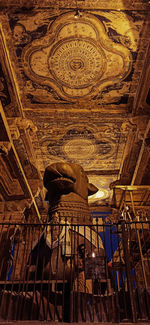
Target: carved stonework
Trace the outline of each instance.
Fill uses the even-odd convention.
[[[13,140],[15,140],[19,139],[20,135],[19,129],[14,125],[11,125],[10,128],[11,136]]]
[[[8,155],[9,149],[10,151],[11,146],[10,142],[0,142],[0,153],[6,155]]]
[[[23,197],[24,193],[17,179],[12,176],[14,176],[12,172],[11,170],[10,172],[10,166],[6,165],[5,159],[4,161],[0,155],[0,181],[1,193],[5,201],[6,200],[12,200],[18,197],[19,198]]]
[[[9,119],[9,125],[12,130],[14,129],[12,128],[18,128],[20,130],[26,130],[24,131],[28,130],[32,133],[33,133],[37,132],[37,128],[32,121],[33,120],[29,120],[24,118],[25,119],[21,118],[16,118],[14,119]]]

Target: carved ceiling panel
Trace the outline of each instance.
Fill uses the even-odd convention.
[[[42,12],[38,10],[29,15],[20,13],[10,13],[8,17],[8,22],[4,24],[4,28],[9,28],[9,37],[12,37],[13,48],[10,48],[10,53],[15,61],[15,65],[16,75],[20,90],[21,98],[25,108],[32,107],[36,108],[39,104],[44,107],[53,103],[74,103],[78,100],[85,100],[90,99],[97,104],[110,105],[112,104],[129,106],[129,95],[134,79],[140,78],[140,73],[139,68],[135,67],[137,52],[139,45],[139,36],[142,31],[145,17],[143,13],[104,10],[89,12],[83,11],[76,17],[76,11],[65,12],[61,10],[61,15],[53,15],[53,11],[47,9]]]
[[[129,50],[124,46],[118,43],[113,42],[107,35],[104,24],[96,16],[89,14],[83,14],[75,19],[75,12],[71,12],[63,15],[55,20],[49,27],[44,37],[34,41],[24,48],[22,56],[23,64],[25,73],[29,78],[37,83],[43,84],[53,88],[58,95],[64,99],[73,101],[77,98],[92,98],[98,94],[103,90],[116,82],[124,80],[130,72],[132,61]],[[132,43],[131,47],[135,47]],[[131,41],[134,42],[134,37]],[[132,34],[132,30],[129,32]],[[131,38],[130,34],[128,37]]]

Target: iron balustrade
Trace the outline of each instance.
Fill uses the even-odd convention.
[[[59,224],[44,223],[46,224],[2,222],[0,225],[0,320],[47,320],[71,322],[122,322],[127,321],[136,322],[140,320],[147,322],[150,318],[150,223],[146,221],[130,221],[121,220],[117,223],[104,222],[100,225],[96,222],[92,225],[69,224],[66,220]]]

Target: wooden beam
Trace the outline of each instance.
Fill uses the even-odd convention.
[[[41,223],[41,216],[37,205],[33,194],[30,186],[26,176],[25,174],[22,166],[18,155],[13,142],[10,131],[9,126],[7,122],[7,120],[2,106],[0,102],[0,111],[3,121],[4,124],[6,129],[10,144],[11,144],[11,147],[13,151],[19,167],[24,180],[31,197],[32,201],[36,211],[39,220]]]
[[[125,191],[127,190],[128,191],[143,190],[150,190],[150,185],[118,185],[114,186],[114,189],[121,189]]]
[[[142,144],[138,158],[134,172],[131,183],[131,185],[134,185],[136,179],[140,166],[144,151],[145,147],[145,140],[150,129],[150,120],[148,124],[147,125],[147,126],[144,136]]]
[[[108,175],[118,175],[119,173],[119,169],[115,169],[117,170],[88,170],[86,171],[85,169],[86,174],[90,176],[91,175],[105,175],[103,176]]]
[[[9,72],[10,79],[12,83],[13,88],[15,95],[16,100],[18,105],[19,111],[21,117],[24,117],[24,114],[22,104],[19,93],[19,90],[17,84],[16,77],[14,73],[10,58],[6,43],[5,38],[1,24],[0,25],[0,37],[2,46],[5,59],[5,62],[7,69]]]
[[[134,206],[135,210],[138,209],[150,210],[150,204],[149,206],[141,205],[136,205],[134,201]],[[127,202],[126,201],[127,205],[132,205],[132,203],[131,202]]]

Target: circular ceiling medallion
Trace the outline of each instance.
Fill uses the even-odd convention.
[[[70,88],[83,88],[87,87],[91,85],[101,78],[105,70],[106,60],[104,52],[96,43],[94,40],[88,39],[82,39],[74,38],[76,39],[63,40],[57,43],[51,50],[49,54],[48,61],[49,70],[55,79],[63,85]]]
[[[71,140],[70,140],[65,143],[63,147],[63,150],[65,154],[69,159],[82,160],[83,160],[91,158],[96,151],[96,148],[92,141],[88,139],[76,138]]]

